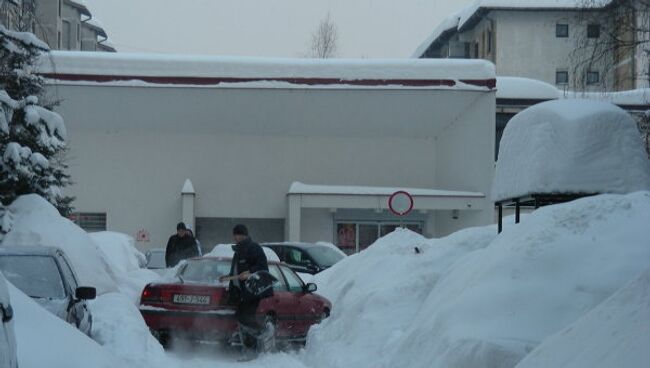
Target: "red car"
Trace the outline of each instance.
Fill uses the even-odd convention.
[[[231,262],[231,258],[203,257],[191,259],[180,267],[176,275],[178,282],[147,284],[142,293],[140,303],[140,311],[155,337],[166,347],[169,343],[171,337],[180,337],[185,339],[221,341],[228,344],[238,343],[235,333],[238,329],[237,323],[234,317],[235,307],[228,303],[228,284],[218,282],[219,276],[229,274]],[[287,342],[304,342],[309,328],[330,315],[331,303],[325,298],[315,293],[317,285],[310,283],[305,285],[298,275],[285,264],[269,261],[269,272],[279,280],[274,285],[274,295],[261,301],[257,311],[259,321],[269,320],[276,324],[276,340]]]

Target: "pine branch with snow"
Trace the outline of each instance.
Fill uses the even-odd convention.
[[[42,78],[33,72],[33,67],[40,54],[49,51],[46,46],[31,34],[9,31],[0,25],[0,202],[10,203],[20,195],[34,193],[42,196],[55,206],[64,214],[69,212],[72,199],[63,195],[60,190],[71,183],[64,158],[67,134],[63,120],[60,115],[52,111],[42,101],[44,91]]]

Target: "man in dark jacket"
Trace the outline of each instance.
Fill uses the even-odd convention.
[[[233,230],[233,238],[236,244],[233,248],[234,253],[231,265],[230,276],[240,276],[236,279],[230,281],[229,290],[230,300],[237,304],[236,317],[240,325],[240,332],[243,344],[249,348],[257,346],[258,350],[265,350],[269,348],[260,345],[265,344],[274,332],[268,330],[273,327],[264,324],[256,318],[256,312],[261,299],[272,295],[274,290],[270,289],[258,296],[251,294],[243,284],[253,273],[264,270],[268,272],[268,264],[266,256],[261,246],[253,241],[249,236],[247,228],[243,225],[236,225]],[[221,281],[228,277],[222,276]]]
[[[196,241],[183,222],[177,223],[177,233],[170,237],[167,244],[165,258],[167,267],[174,267],[182,260],[199,256],[198,248]]]

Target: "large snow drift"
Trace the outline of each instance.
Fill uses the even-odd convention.
[[[623,367],[630,368],[650,365],[650,269],[615,294],[614,295],[564,330],[547,339],[520,363],[516,368],[577,367]]]
[[[383,238],[362,253],[349,257],[331,269],[317,275],[319,290],[333,301],[332,317],[310,332],[305,360],[321,367],[500,367],[513,367],[547,337],[562,330],[595,307],[644,270],[650,268],[650,244],[647,240],[647,225],[650,221],[650,191],[624,195],[600,195],[561,205],[545,207],[531,214],[521,224],[508,228],[497,237],[494,227],[468,229],[438,240],[426,240],[413,233],[398,231]]]
[[[99,294],[116,290],[115,274],[92,239],[86,232],[69,220],[61,216],[54,206],[38,195],[26,195],[18,198],[10,205],[4,217],[10,216],[4,220],[8,222],[9,231],[3,238],[0,245],[42,245],[59,247],[66,253],[75,270],[81,285],[96,287]]]
[[[135,246],[135,241],[131,236],[121,233],[106,231],[88,234],[98,246],[113,269],[120,272],[128,272],[137,270],[143,267],[146,263],[146,258]]]
[[[636,123],[625,111],[607,102],[580,100],[560,100],[545,102],[531,107],[516,115],[507,125],[502,137],[493,188],[492,199],[496,201],[524,196],[535,193],[629,193],[634,191],[650,189],[650,163],[645,152]]]

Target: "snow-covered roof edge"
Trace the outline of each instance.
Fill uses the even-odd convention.
[[[322,81],[335,83],[339,81],[363,85],[406,84],[418,86],[439,85],[455,86],[462,82],[466,84],[483,85],[493,89],[496,82],[495,66],[491,63],[483,60],[428,60],[404,59],[293,59],[181,55],[81,52],[53,51],[49,58],[41,58],[38,72],[53,79],[75,76],[80,80],[84,80],[81,76],[95,76],[110,80],[129,80],[147,77],[178,78],[207,78],[236,79],[235,82],[258,80],[278,80],[291,81],[297,79],[308,79],[317,84],[329,84]]]
[[[581,0],[476,0],[475,2],[456,13],[443,20],[434,30],[430,36],[415,50],[411,57],[414,58],[420,58],[429,47],[434,42],[442,35],[452,30],[462,31],[473,22],[469,22],[480,17],[481,13],[486,10],[564,10],[589,8],[594,9],[605,8],[611,4],[614,0],[597,0],[592,3]],[[455,25],[452,24],[455,18]]]
[[[448,197],[469,197],[484,198],[485,194],[478,192],[452,191],[431,189],[413,188],[391,187],[352,186],[324,185],[312,185],[299,182],[293,182],[290,187],[288,194],[291,195],[299,194],[332,195],[376,195],[389,196],[398,191],[405,191],[415,196]]]

